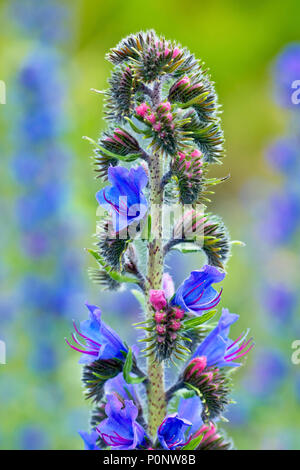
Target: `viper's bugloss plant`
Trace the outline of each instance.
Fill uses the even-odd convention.
[[[207,212],[206,206],[213,187],[223,180],[208,177],[209,165],[221,162],[224,155],[224,142],[219,113],[220,109],[214,85],[203,63],[195,58],[188,50],[150,31],[129,36],[107,54],[107,58],[115,67],[109,82],[109,89],[105,92],[107,129],[94,145],[96,172],[110,184],[97,192],[96,198],[103,212],[98,225],[96,248],[88,250],[98,263],[98,268],[91,270],[91,277],[103,287],[113,290],[124,284],[134,284],[138,287],[132,291],[140,302],[145,319],[133,325],[144,331],[145,348],[141,351],[122,342],[118,334],[102,321],[100,308],[88,305],[91,318],[74,327],[72,348],[82,353],[83,381],[87,396],[94,404],[91,422],[91,433],[80,432],[87,449],[163,449],[176,450],[229,449],[232,445],[215,427],[230,400],[231,372],[241,364],[241,359],[254,345],[245,332],[233,340],[229,339],[231,325],[239,319],[225,308],[218,322],[208,323],[216,314],[223,289],[216,286],[223,281],[232,243],[221,219]],[[175,289],[171,275],[165,271],[165,258],[172,249],[184,252],[203,252],[208,260]],[[164,368],[174,365],[178,368],[178,379],[166,389]]]

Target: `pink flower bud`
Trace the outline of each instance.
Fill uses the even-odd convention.
[[[165,102],[161,102],[159,105],[159,109],[160,108],[165,111],[170,111],[171,109],[171,105],[169,101]]]
[[[161,290],[155,290],[151,289],[149,294],[150,298],[150,302],[156,310],[161,310],[165,308],[167,304],[167,303],[164,292]]]
[[[170,339],[173,341],[175,341],[177,337],[177,334],[172,332],[172,333],[169,334]]]
[[[188,379],[193,375],[200,376],[207,364],[207,360],[205,356],[201,356],[195,358],[191,360],[186,369],[185,374],[186,379]]]
[[[172,329],[174,331],[178,331],[181,327],[182,326],[180,322],[181,321],[172,320],[171,322],[170,329]]]
[[[146,114],[147,114],[149,110],[149,106],[145,103],[140,104],[142,105],[137,106],[135,110],[138,115],[144,118]]]
[[[176,85],[177,87],[181,85],[186,85],[186,84],[190,85],[190,81],[189,77],[184,77],[179,81],[178,81]]]
[[[195,149],[191,154],[192,157],[201,157],[202,155],[202,153],[197,149]]]
[[[172,57],[175,58],[180,54],[180,52],[179,48],[175,48],[173,51]]]
[[[201,435],[201,434],[205,434],[203,436],[202,443],[205,441],[207,444],[219,439],[220,436],[216,433],[216,429],[215,425],[211,422],[207,425],[205,424],[201,426],[199,430],[194,434],[193,438],[195,438]]]
[[[157,311],[154,316],[155,321],[158,323],[159,323],[163,322],[166,318],[166,313],[161,312]]]
[[[160,335],[162,335],[166,333],[166,329],[165,326],[161,325],[157,325],[156,328],[157,333]]]
[[[181,320],[184,316],[184,311],[182,310],[178,307],[177,306],[174,310],[174,317],[177,319]]]
[[[146,117],[146,118],[150,123],[154,124],[156,120],[156,116],[152,113],[151,114]]]
[[[161,128],[161,124],[159,123],[153,125],[153,128],[156,132],[160,132]]]

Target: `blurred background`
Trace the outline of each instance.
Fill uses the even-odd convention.
[[[221,304],[242,317],[233,332],[237,337],[242,329],[250,328],[256,344],[244,367],[235,374],[234,404],[230,405],[223,427],[239,449],[300,449],[300,364],[292,360],[292,343],[300,338],[299,304],[300,162],[300,104],[292,101],[292,83],[300,78],[300,5],[297,0],[240,2],[231,0],[213,2],[192,0],[185,4],[178,1],[103,1],[9,0],[0,2],[1,31],[0,58],[1,101],[0,108],[1,183],[0,278],[0,340],[6,343],[6,364],[0,364],[0,449],[80,449],[83,445],[76,431],[88,427],[89,406],[83,399],[80,381],[81,368],[77,363],[78,356],[65,345],[64,337],[70,335],[73,319],[85,319],[84,301],[98,304],[116,331],[140,317],[139,305],[130,292],[105,294],[88,281],[86,270],[91,263],[83,249],[92,245],[96,218],[95,194],[101,185],[94,177],[91,161],[92,147],[81,136],[96,138],[104,127],[102,98],[89,89],[105,90],[111,67],[103,58],[106,52],[128,34],[151,28],[187,47],[209,67],[222,105],[227,157],[222,166],[212,167],[211,176],[232,175],[229,180],[217,187],[210,209],[224,218],[233,239],[245,241],[246,247],[235,246],[228,267]],[[203,260],[177,254],[167,261],[170,266],[183,266],[175,278],[177,285],[193,269],[199,269]]]

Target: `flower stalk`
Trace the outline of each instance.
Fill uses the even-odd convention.
[[[158,154],[153,154],[149,162],[150,197],[151,217],[151,226],[155,230],[154,239],[149,242],[148,247],[148,260],[147,283],[146,293],[147,303],[147,319],[151,319],[153,314],[150,302],[150,295],[149,293],[151,289],[161,289],[162,285],[163,271],[164,262],[163,257],[162,234],[162,218],[163,196],[160,186],[162,175],[162,160]],[[147,391],[148,405],[148,423],[150,436],[154,436],[158,428],[166,414],[166,402],[164,386],[164,367],[163,362],[159,363],[155,361],[155,357],[152,353],[147,359],[148,365],[147,364],[148,378],[149,382]]]

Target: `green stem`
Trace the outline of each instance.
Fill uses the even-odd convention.
[[[151,215],[151,232],[155,231],[154,236],[148,243],[148,268],[146,284],[147,312],[148,319],[152,317],[153,313],[152,307],[149,303],[149,289],[161,289],[162,285],[163,267],[162,213],[163,197],[163,192],[160,187],[162,175],[162,159],[160,155],[155,154],[150,158],[149,165],[150,195]],[[166,413],[166,399],[164,387],[164,368],[163,363],[158,363],[153,354],[148,359],[148,390],[147,394],[148,398],[148,427],[150,435],[154,438],[155,437],[159,426],[165,417]]]

